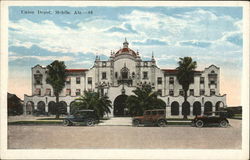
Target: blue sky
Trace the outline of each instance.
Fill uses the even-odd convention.
[[[108,59],[111,51],[117,51],[121,47],[125,36],[130,44],[129,47],[134,50],[138,50],[143,59],[149,59],[153,51],[156,58],[158,66],[162,68],[177,68],[178,57],[191,56],[198,64],[198,69],[202,70],[212,64],[218,65],[221,69],[221,76],[224,81],[229,78],[234,77],[235,83],[240,83],[242,64],[242,7],[132,7],[9,7],[9,79],[23,79],[23,85],[30,85],[31,67],[40,64],[45,66],[51,63],[54,59],[64,60],[68,68],[91,68],[96,54],[101,55],[103,59]],[[36,14],[38,10],[45,11],[52,11],[51,15]],[[54,14],[55,11],[67,11],[71,13],[70,15],[64,14]],[[21,14],[22,9],[24,11],[34,11],[34,14]],[[82,14],[74,14],[75,11],[85,12]],[[92,10],[92,14],[87,13]],[[231,91],[239,93],[240,91]]]

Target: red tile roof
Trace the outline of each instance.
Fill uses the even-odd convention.
[[[83,72],[88,71],[88,69],[66,69],[66,72]]]
[[[162,69],[162,71],[169,72],[173,73],[171,72],[177,72],[177,70],[175,69]]]
[[[131,54],[136,57],[136,55],[135,51],[131,50],[133,49],[127,48],[123,48],[119,50],[118,50],[115,55],[116,56],[122,53],[127,52]]]

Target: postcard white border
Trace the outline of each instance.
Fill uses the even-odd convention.
[[[159,2],[151,1],[5,1],[1,3],[1,51],[0,64],[1,68],[0,81],[1,86],[0,89],[1,96],[0,97],[1,123],[0,127],[1,131],[1,159],[33,159],[37,158],[42,159],[219,159],[248,159],[249,153],[249,17],[249,2],[225,1],[205,1],[178,1],[157,1]],[[8,6],[45,6],[50,6],[236,6],[243,7],[243,24],[244,22],[243,31],[243,67],[242,90],[243,121],[242,122],[242,149],[236,150],[232,150],[226,149],[222,150],[208,149],[133,149],[45,149],[39,150],[33,149],[25,150],[7,149],[7,106],[7,97],[8,75],[8,10]]]

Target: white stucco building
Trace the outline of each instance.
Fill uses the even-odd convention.
[[[161,96],[160,97],[166,104],[167,117],[175,117],[182,116],[182,105],[184,101],[182,87],[178,82],[176,76],[177,71],[174,69],[162,69],[157,66],[153,55],[151,61],[143,61],[138,53],[129,48],[129,43],[125,40],[121,49],[116,52],[111,52],[109,60],[105,61],[101,60],[97,55],[92,68],[88,69],[67,69],[67,79],[65,87],[61,93],[59,100],[65,113],[70,113],[73,101],[86,90],[100,90],[102,94],[107,94],[111,101],[113,106],[111,116],[125,116],[124,103],[127,96],[133,94],[132,92],[138,85],[149,84],[153,86],[155,91],[159,92]],[[189,116],[204,114],[207,111],[216,111],[220,107],[226,107],[226,95],[220,95],[220,69],[214,65],[210,65],[202,71],[195,71],[194,83],[189,86],[188,96]],[[52,87],[46,83],[46,68],[39,65],[37,65],[32,68],[32,96],[25,95],[24,100],[24,113],[29,114],[36,110],[40,110],[47,112],[54,113],[55,98],[53,94]]]

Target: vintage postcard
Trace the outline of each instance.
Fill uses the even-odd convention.
[[[53,159],[205,159],[249,159],[249,136],[249,35],[249,2],[156,2],[110,1],[59,2],[6,1],[1,4],[1,148],[1,158],[6,159],[20,158],[29,159],[39,158]]]

